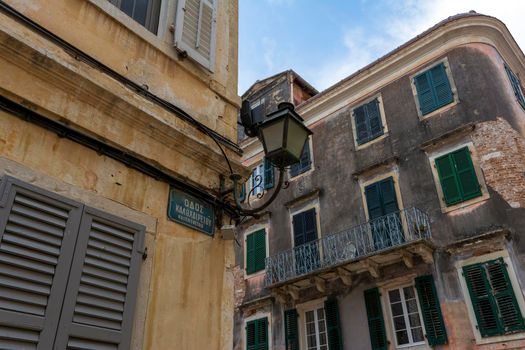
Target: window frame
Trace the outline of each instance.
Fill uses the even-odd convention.
[[[289,209],[289,217],[291,240],[291,248],[295,247],[295,235],[293,225],[293,217],[296,215],[315,208],[316,216],[317,239],[320,239],[322,237],[320,221],[320,206],[319,201],[316,197],[316,199],[300,206],[297,206]]]
[[[525,319],[525,301],[516,272],[514,265],[507,249],[479,256],[476,256],[455,262],[455,265],[464,299],[467,309],[469,318],[473,333],[475,337],[476,344],[480,345],[496,343],[516,340],[525,339],[525,331],[521,332],[504,335],[498,335],[487,337],[482,337],[477,325],[477,319],[475,315],[469,290],[467,286],[466,280],[463,274],[463,267],[465,266],[482,263],[500,258],[502,258],[506,265],[509,278],[516,300],[522,315]]]
[[[368,205],[366,197],[366,187],[377,182],[384,180],[392,176],[394,188],[399,211],[403,211],[404,207],[399,182],[399,172],[396,166],[386,172],[382,172],[374,176],[364,177],[359,179],[363,208],[365,215],[366,222],[370,221],[370,217],[368,211]],[[403,227],[406,233],[406,225],[403,220]],[[402,220],[404,217],[402,214]]]
[[[365,148],[387,137],[389,133],[388,125],[387,125],[385,112],[384,109],[384,105],[381,93],[374,95],[371,97],[364,100],[358,104],[352,107],[350,119],[351,119],[352,130],[353,134],[354,144],[356,150],[360,150]],[[360,107],[371,102],[377,98],[379,109],[380,117],[383,129],[381,134],[377,136],[362,143],[359,143],[358,140],[357,127],[355,119],[355,110]]]
[[[390,338],[395,340],[394,348],[401,349],[424,346],[429,346],[425,336],[426,333],[425,326],[421,311],[421,307],[414,279],[410,283],[389,287],[383,289],[384,297],[384,305],[387,310],[388,320],[387,324],[389,329],[388,331]],[[400,291],[401,302],[403,311],[403,315],[406,325],[410,327],[408,316],[408,311],[405,304],[405,300],[403,288],[407,287],[412,287],[414,294],[414,298],[416,301],[420,323],[423,333],[424,341],[414,342],[406,344],[400,345],[399,346],[392,312],[389,292],[395,290]],[[408,338],[412,338],[412,333],[411,331]]]
[[[248,236],[262,230],[266,231],[265,232],[265,258],[269,257],[269,224],[261,224],[259,225],[254,225],[244,232],[243,245],[243,272],[245,280],[255,277],[263,275],[266,273],[266,268],[262,269],[249,274],[247,272],[247,240]]]
[[[318,299],[312,300],[295,306],[298,314],[298,325],[299,349],[307,349],[306,328],[306,312],[316,309],[323,308],[324,310],[324,304],[328,297],[323,297]],[[326,325],[326,310],[325,312],[325,327]],[[327,339],[328,342],[328,336]]]
[[[455,143],[450,144],[446,147],[427,152],[430,165],[434,180],[434,184],[436,189],[439,202],[443,213],[447,213],[459,209],[467,207],[474,204],[482,202],[490,198],[490,194],[487,188],[481,167],[479,157],[474,146],[473,142],[456,141]],[[448,206],[445,201],[440,179],[435,162],[436,159],[465,147],[467,147],[470,152],[470,157],[481,191],[481,196],[478,196],[459,203]]]
[[[424,120],[433,116],[440,114],[445,111],[453,107],[459,103],[459,99],[457,89],[451,72],[450,65],[448,61],[448,56],[441,59],[428,64],[424,66],[424,68],[420,69],[409,77],[413,95],[414,100],[416,107],[417,113],[420,121]],[[448,80],[450,86],[453,99],[450,103],[437,108],[425,114],[422,113],[420,106],[415,79],[419,75],[435,67],[440,64],[443,64],[445,68],[445,72],[447,76]]]

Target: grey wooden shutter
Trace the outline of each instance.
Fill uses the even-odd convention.
[[[0,349],[52,349],[58,324],[60,310],[73,255],[78,226],[82,211],[82,205],[24,183],[11,177],[4,177],[2,184],[4,191],[0,195]]]
[[[178,0],[176,21],[175,24],[175,40],[174,44],[179,50],[184,51],[192,58],[210,70],[214,71],[214,66],[216,34],[216,0]]]
[[[140,264],[144,233],[144,227],[117,217],[86,207],[82,218],[72,266],[55,345],[56,349],[129,349]]]

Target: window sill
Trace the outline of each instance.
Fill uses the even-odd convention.
[[[421,114],[421,112],[418,106],[418,111],[419,121],[423,121],[432,117],[440,114],[445,112],[459,104],[459,102],[455,97],[454,100],[448,104],[441,107],[435,110],[424,115]]]
[[[386,132],[381,135],[377,137],[362,144],[357,144],[357,142],[355,143],[356,147],[356,150],[361,150],[366,148],[382,140],[388,136],[390,135],[388,134],[390,133]]]
[[[314,169],[313,164],[309,169],[304,172],[297,175],[293,177],[290,176],[289,179],[289,181],[294,181],[308,175],[312,173]]]
[[[483,338],[480,337],[478,332],[477,331],[476,338],[476,344],[481,345],[492,344],[517,340],[521,340],[525,339],[525,331],[521,331],[523,332],[513,334],[496,336]]]
[[[442,213],[449,213],[453,211],[461,209],[475,204],[483,202],[489,199],[490,199],[490,195],[488,192],[484,191],[481,196],[476,197],[466,201],[450,206],[446,206],[441,198],[440,201],[442,206],[441,209]]]
[[[266,270],[264,269],[250,274],[248,274],[246,272],[246,270],[244,270],[244,280],[248,280],[254,278],[254,277],[258,277],[262,276],[266,274]]]

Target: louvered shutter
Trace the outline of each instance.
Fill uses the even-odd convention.
[[[254,237],[253,242],[254,240],[254,256],[255,254],[254,263],[254,272],[260,271],[265,269],[266,249],[266,232],[264,228],[252,234]]]
[[[364,297],[367,314],[369,331],[372,350],[387,350],[388,346],[382,310],[380,298],[380,294],[378,288],[373,288],[364,291]]]
[[[86,207],[83,214],[67,289],[55,345],[56,349],[129,349],[136,295],[144,237],[144,227],[120,218]]]
[[[520,82],[518,78],[507,65],[505,65],[505,69],[512,86],[515,96],[520,104],[525,108],[525,99],[522,88]]]
[[[304,216],[306,214],[303,212],[294,215],[292,220],[294,237],[294,246],[298,246],[303,244],[306,243]]]
[[[257,350],[256,347],[257,343],[256,332],[256,321],[251,321],[246,324],[246,330],[245,328],[246,336],[246,349],[249,350]]]
[[[421,307],[422,315],[425,327],[426,335],[429,345],[433,346],[438,345],[442,345],[447,343],[447,333],[441,311],[441,309],[434,282],[433,275],[419,276],[415,280],[415,286],[417,290],[419,302]]]
[[[368,117],[366,111],[366,105],[358,107],[354,109],[354,116],[356,132],[357,143],[362,144],[367,141],[369,137],[369,133],[367,119]]]
[[[257,345],[256,350],[269,350],[268,335],[268,322],[267,318],[262,318],[264,319],[259,319],[256,324],[257,328]]]
[[[439,108],[453,101],[453,97],[452,92],[446,71],[445,64],[441,63],[436,66],[430,69],[430,77],[432,81],[432,86],[434,94],[435,104],[435,109]]]
[[[440,182],[442,190],[444,196],[444,200],[447,206],[452,205],[461,201],[462,199],[458,181],[456,177],[455,166],[451,155],[449,154],[435,159],[435,164],[437,169]]]
[[[244,183],[242,184],[241,185],[239,197],[240,202],[244,202],[246,198],[246,184]]]
[[[298,314],[295,308],[284,312],[285,336],[285,350],[299,350],[298,322]]]
[[[317,209],[313,208],[304,212],[304,221],[305,243],[313,241],[317,239],[317,231],[316,214],[316,210]]]
[[[430,112],[435,109],[435,105],[433,95],[429,72],[427,71],[420,74],[414,78],[420,110],[422,115],[424,115]]]
[[[378,98],[377,98],[367,104],[368,117],[370,134],[369,139],[375,138],[383,134],[383,128],[380,111]]]
[[[380,187],[379,183],[374,183],[365,187],[365,195],[367,203],[367,207],[369,216],[369,220],[372,220],[382,216],[383,215],[383,211],[380,193]]]
[[[343,350],[343,346],[342,335],[340,325],[340,318],[338,305],[337,298],[333,297],[326,300],[324,306],[326,318],[327,333],[328,339],[329,350]]]
[[[518,304],[514,292],[505,263],[502,258],[490,261],[485,264],[486,271],[488,275],[493,294],[499,313],[502,327],[505,333],[510,333],[524,330],[525,328],[524,321]]]
[[[1,183],[5,193],[0,193],[0,349],[38,349],[43,350],[52,349],[58,325],[60,310],[73,255],[82,209],[82,205],[46,191],[41,190],[17,180],[6,176]]]
[[[386,215],[395,212],[399,210],[397,202],[396,194],[393,180],[392,176],[388,178],[383,180],[379,182],[379,186],[380,190],[382,211],[383,215]]]
[[[480,196],[481,192],[479,183],[473,166],[468,147],[466,147],[452,153],[452,158],[455,166],[455,170],[457,178],[463,201]]]
[[[254,234],[249,234],[246,238],[246,274],[250,274],[255,272],[255,238]]]
[[[178,0],[176,21],[175,22],[175,45],[179,50],[187,52],[189,56],[210,70],[214,71],[215,44],[216,40],[216,0]]]
[[[264,161],[264,188],[267,189],[273,188],[274,184],[274,170],[273,165],[269,162],[267,158],[265,158]]]
[[[469,291],[470,297],[478,324],[478,328],[482,337],[497,335],[502,333],[501,327],[499,322],[495,303],[490,292],[490,286],[485,272],[481,263],[463,267],[463,273]]]

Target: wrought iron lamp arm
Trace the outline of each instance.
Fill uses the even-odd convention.
[[[254,216],[270,205],[277,196],[283,186],[285,169],[279,169],[279,178],[278,183],[274,191],[269,199],[259,207],[252,209],[248,209],[242,208],[238,194],[238,183],[240,179],[241,181],[241,176],[237,174],[230,175],[230,178],[233,182],[233,193],[236,205],[239,210],[239,214],[245,216]]]

